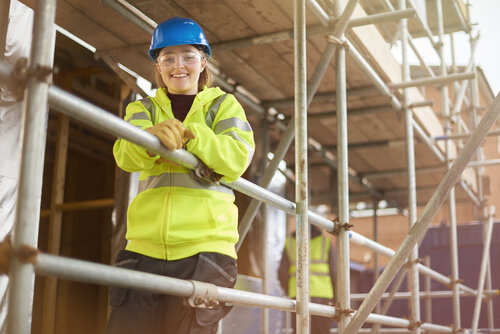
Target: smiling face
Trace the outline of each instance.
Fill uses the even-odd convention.
[[[198,93],[198,82],[201,72],[205,69],[207,61],[201,54],[201,52],[192,45],[178,45],[163,48],[158,56],[156,66],[169,93],[175,94],[194,95]]]

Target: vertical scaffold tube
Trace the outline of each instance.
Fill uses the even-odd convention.
[[[23,141],[15,222],[13,232],[13,246],[16,250],[22,245],[28,245],[36,248],[37,244],[41,197],[47,124],[48,108],[47,104],[48,96],[49,80],[44,81],[32,75],[27,84],[27,91],[25,95]],[[10,302],[8,307],[7,328],[7,334],[30,333],[30,328],[35,274],[32,266],[13,260],[9,270],[10,283],[9,290]],[[55,43],[55,27],[54,22],[55,16],[56,0],[40,0],[36,2],[34,15],[33,34],[30,62],[31,69],[43,71],[52,68]],[[51,80],[50,72],[46,75]]]
[[[264,188],[268,187],[274,174],[278,168],[279,164],[284,157],[295,135],[294,128],[295,119],[294,116],[283,133],[279,144],[274,153],[274,157],[270,162],[261,180],[260,185]],[[307,88],[307,106],[311,103],[322,79],[327,70],[331,60],[335,53],[337,47],[336,44],[328,44],[323,52],[319,61],[313,73]],[[249,229],[251,224],[255,217],[260,206],[261,202],[257,200],[252,199],[241,220],[238,228],[240,239],[236,246],[236,250],[239,250]],[[346,29],[351,16],[359,0],[349,0],[341,16],[337,21],[332,35],[338,37],[342,35]]]
[[[432,323],[432,300],[430,296],[425,297],[425,322],[430,323]],[[426,274],[424,284],[426,293],[429,294],[431,293],[431,278],[428,274],[427,276]],[[430,268],[431,264],[430,256],[428,255],[424,258],[425,266]]]
[[[297,240],[296,245],[297,249],[296,292],[297,309],[296,316],[296,326],[298,334],[308,334],[310,329],[309,302],[309,234],[308,211],[308,172],[307,149],[307,92],[306,49],[306,33],[305,0],[294,0],[294,76],[295,98],[295,131],[296,135],[295,146],[296,187],[296,212]]]
[[[352,334],[357,333],[396,274],[402,266],[411,252],[413,248],[423,236],[432,220],[448,195],[452,187],[456,184],[471,158],[500,114],[500,95],[497,95],[487,111],[474,131],[460,154],[444,176],[416,222],[394,255],[377,281],[371,289],[368,295],[364,300],[346,328],[343,334]]]
[[[261,222],[263,225],[261,238],[262,242],[262,256],[261,260],[262,266],[262,292],[267,295],[271,294],[270,284],[271,280],[270,265],[269,257],[270,259],[269,234],[270,229],[269,226],[270,222],[268,218],[269,216],[269,211],[270,207],[267,205],[262,206],[262,216],[263,218]],[[259,164],[259,175],[263,174],[267,165],[267,157],[270,147],[269,122],[266,117],[262,117],[261,120],[260,133],[259,133],[261,140],[261,153]],[[261,311],[261,334],[269,334],[269,309],[266,308]]]
[[[407,182],[408,192],[408,215],[409,229],[415,224],[417,217],[416,178],[415,165],[414,137],[413,130],[413,117],[412,110],[407,106],[410,105],[408,87],[403,90],[403,105],[405,117],[406,141]],[[414,324],[420,324],[419,272],[417,267],[418,253],[418,245],[415,245],[408,259],[410,264],[408,278],[408,288],[411,293],[411,297],[409,301],[410,317]],[[407,19],[400,20],[400,32],[402,52],[402,81],[407,83],[410,79],[410,69],[408,59],[408,40]],[[406,9],[406,0],[398,0],[400,10]],[[420,326],[414,325],[411,331],[415,334],[421,334]]]
[[[452,299],[453,309],[454,329],[458,331],[461,327],[460,310],[460,298],[458,282],[459,275],[458,262],[457,234],[456,211],[455,191],[453,187],[450,191],[448,199],[449,200],[450,230],[450,251],[451,273],[453,297]],[[438,23],[439,45],[438,51],[441,64],[441,75],[447,75],[447,70],[444,55],[443,35],[444,33],[443,21],[442,2],[441,0],[436,0],[436,6]],[[451,135],[451,118],[449,104],[449,97],[447,85],[443,85],[441,89],[441,93],[444,118],[444,131],[445,135]],[[453,141],[449,140],[446,140],[446,157],[448,168],[450,168],[452,158],[451,153]]]
[[[481,219],[483,226],[483,232],[487,231],[484,225],[487,215],[486,208],[486,204],[484,196],[484,187],[483,182],[484,168],[480,166],[476,171],[476,175],[479,200],[481,204],[480,210],[481,214]],[[471,81],[470,85],[472,98],[471,107],[472,119],[474,127],[478,124],[479,120],[478,113],[479,102],[478,83],[477,74]],[[493,302],[491,298],[487,301],[487,308],[488,328],[494,328],[494,323]],[[475,57],[474,51],[477,43],[477,40],[473,38],[471,32],[469,32],[469,37],[471,41],[471,66],[474,72],[477,72]],[[491,266],[489,256],[488,258],[486,276],[486,289],[492,289],[491,270]],[[476,158],[477,162],[482,163],[484,162],[484,157],[482,148],[478,148]],[[482,234],[486,236],[486,233]],[[469,18],[470,12],[468,16]]]
[[[348,157],[347,108],[346,85],[346,70],[345,47],[339,47],[335,55],[336,87],[336,99],[337,133],[338,181],[338,212],[339,222],[341,225],[349,223]],[[350,308],[350,294],[349,249],[349,233],[345,228],[341,228],[337,240],[337,268],[336,272],[337,298],[340,310],[345,310]],[[348,324],[350,317],[345,313],[340,312],[340,317],[339,330],[342,331]],[[335,9],[343,8],[343,0],[338,0]],[[341,13],[333,13],[337,16]]]
[[[481,261],[480,273],[479,273],[477,293],[475,300],[475,302],[471,328],[472,334],[476,334],[478,326],[482,300],[484,296],[483,297],[484,285],[488,266],[492,233],[493,229],[493,219],[495,212],[495,207],[491,206],[487,224],[485,231],[483,250]],[[489,327],[493,329],[495,327]]]

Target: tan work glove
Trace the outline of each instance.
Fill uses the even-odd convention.
[[[183,123],[174,118],[166,120],[144,130],[156,136],[160,141],[164,145],[171,151],[182,148],[186,144],[189,139],[195,138],[194,133],[190,130],[185,128]]]

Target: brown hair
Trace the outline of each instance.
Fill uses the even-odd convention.
[[[212,72],[208,68],[208,64],[210,64],[217,68],[218,62],[211,57],[210,57],[204,52],[202,48],[198,48],[198,45],[193,45],[200,51],[205,59],[207,59],[207,65],[201,73],[198,82],[198,92],[202,90],[204,86],[211,87],[213,84],[214,78]],[[155,62],[154,71],[154,82],[158,88],[162,87],[167,88],[159,72],[156,67],[156,63]]]

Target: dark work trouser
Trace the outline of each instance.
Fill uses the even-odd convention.
[[[138,290],[132,290],[124,288],[110,287],[110,304],[112,308],[108,321],[107,334],[157,334],[171,333],[194,334],[213,334],[217,332],[218,323],[232,308],[228,306],[218,306],[212,309],[194,308],[184,305],[183,298],[179,297]],[[236,261],[231,257],[217,253],[200,253],[188,258],[174,261],[160,260],[122,249],[117,256],[115,266],[150,273],[182,279],[189,279],[206,282],[225,287],[234,287],[237,274]]]

